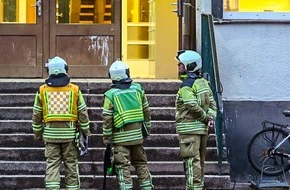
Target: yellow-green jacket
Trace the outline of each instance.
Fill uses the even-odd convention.
[[[36,94],[34,102],[32,123],[33,131],[36,137],[43,137],[45,142],[71,142],[76,136],[76,123],[78,123],[84,135],[88,135],[90,131],[89,130],[89,120],[88,116],[87,107],[82,94],[77,85],[70,83],[65,86],[61,87],[52,87],[45,84],[40,87]]]
[[[129,88],[122,89],[118,88],[112,88],[105,93],[105,96],[103,108],[103,139],[105,144],[111,143],[115,144],[126,145],[134,145],[143,143],[143,139],[141,127],[143,122],[149,132],[151,128],[151,117],[150,113],[149,106],[145,93],[140,84],[136,83],[132,83]]]
[[[213,95],[207,80],[201,77],[192,75],[194,76],[190,78],[190,76],[183,81],[177,94],[176,101],[176,117],[175,115],[177,133],[181,135],[188,134],[208,134],[208,129],[207,124],[211,116],[214,120],[216,116],[216,103],[214,99]]]

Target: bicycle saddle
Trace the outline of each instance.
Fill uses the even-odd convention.
[[[290,110],[287,110],[283,111],[284,116],[286,117],[290,117]]]

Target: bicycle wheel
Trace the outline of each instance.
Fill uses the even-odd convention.
[[[277,176],[282,174],[290,169],[290,165],[288,162],[288,157],[282,155],[281,153],[287,153],[290,149],[290,139],[286,140],[277,150],[273,155],[271,152],[277,144],[279,144],[284,138],[288,136],[288,133],[280,129],[274,128],[267,128],[258,132],[251,140],[248,146],[247,153],[248,159],[252,167],[259,173],[263,172],[264,175],[269,176]]]

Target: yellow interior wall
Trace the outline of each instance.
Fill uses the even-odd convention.
[[[155,78],[167,78],[174,79],[178,77],[177,67],[177,63],[174,58],[178,49],[178,18],[176,13],[172,12],[175,7],[171,5],[172,1],[168,0],[157,0],[156,3],[156,43],[155,74]]]
[[[19,6],[17,6],[19,11],[17,11],[18,15],[16,15],[20,18],[18,18],[18,22],[22,23],[26,23],[26,14],[27,16],[26,11],[26,0],[19,0],[21,1],[17,1],[17,5]]]
[[[5,21],[3,20],[4,18],[3,19],[4,12],[3,7],[4,9],[3,4],[3,3],[4,2],[0,1],[0,22],[1,22]]]
[[[239,3],[239,11],[242,12],[262,12],[266,11],[275,12],[285,12],[290,11],[289,7],[289,3],[288,0],[240,0]]]
[[[148,31],[148,27],[149,23],[141,22],[139,14],[140,10],[140,2],[135,0],[130,0],[126,1],[122,1],[122,60],[126,62],[130,69],[130,73],[132,78],[153,78],[156,76],[150,72],[151,63],[146,56],[148,51],[145,48],[149,46],[142,45],[143,42],[144,44],[148,43],[148,37],[146,40],[144,37]]]
[[[137,29],[133,27],[127,28],[125,22],[128,22],[124,19],[127,15],[129,20],[134,22],[138,22],[139,18],[135,18],[130,15],[133,14],[132,10],[137,10],[136,2],[131,4],[134,7],[127,7],[126,1],[122,1],[122,56],[122,60],[128,64],[132,78],[177,78],[177,64],[174,58],[176,54],[178,47],[178,28],[177,21],[178,19],[176,13],[172,12],[174,8],[169,0],[155,0],[155,13],[156,17],[155,28],[155,38],[153,33],[153,38],[141,39],[146,41],[143,42],[147,44],[152,44],[153,49],[148,51],[155,51],[153,52],[148,52],[143,50],[136,47],[128,48],[127,40],[131,40],[130,43],[134,42],[135,36],[146,36],[141,34],[144,32],[140,30],[140,28]],[[139,55],[139,59],[134,59],[134,57],[130,57],[130,52],[135,55]],[[152,29],[150,26],[155,23],[147,23],[149,24],[145,31]],[[154,54],[153,57],[149,56],[149,59],[144,59],[149,53],[150,55]],[[132,2],[132,0],[128,0],[127,3]],[[124,34],[128,33],[128,35]]]

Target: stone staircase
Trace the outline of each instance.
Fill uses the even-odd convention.
[[[34,142],[31,125],[32,109],[35,93],[38,87],[43,81],[43,79],[0,79],[0,189],[44,189],[44,184],[43,180],[45,173],[45,168],[44,147],[42,142]],[[175,113],[174,107],[175,101],[175,95],[179,85],[179,81],[171,80],[134,80],[141,83],[147,95],[150,105],[152,116],[152,135],[145,141],[144,146],[146,150],[149,163],[148,164],[156,190],[166,190],[170,189],[177,190],[185,189],[185,179],[182,160],[179,154],[179,149],[177,137],[175,133],[174,117]],[[81,189],[102,189],[103,177],[103,158],[105,147],[102,141],[102,135],[101,108],[103,101],[103,93],[110,87],[110,81],[103,79],[86,79],[80,80],[74,79],[73,82],[79,85],[85,97],[89,111],[91,123],[91,134],[89,144],[89,153],[79,160],[81,180]],[[217,152],[214,132],[212,130],[209,137],[208,144],[205,173],[205,187],[208,189],[229,189],[230,185],[229,165],[225,157],[221,167],[220,176],[217,161]],[[117,190],[117,184],[114,177],[108,177],[107,182],[109,189]],[[138,189],[138,184],[135,173],[133,171],[134,185],[134,189]],[[62,167],[61,171],[62,177],[64,174],[64,170]]]

